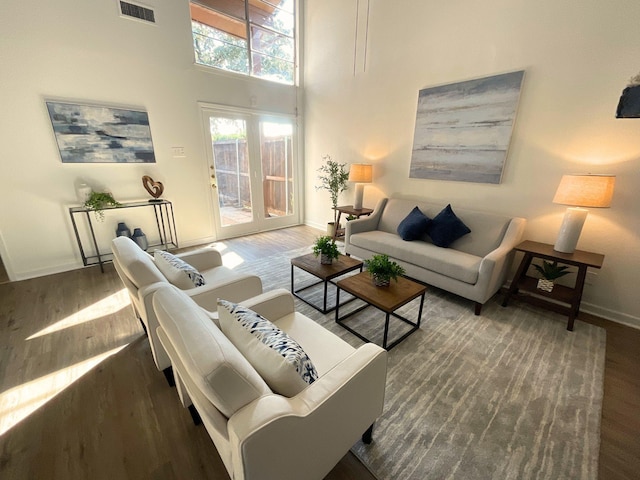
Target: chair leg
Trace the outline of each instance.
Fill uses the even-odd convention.
[[[202,420],[194,405],[190,405],[188,408],[190,414],[192,418],[194,425],[198,425],[202,424]]]
[[[367,444],[371,444],[372,440],[373,423],[364,433],[362,436],[362,439],[363,443]]]
[[[475,306],[475,312],[474,312],[476,316],[479,316],[481,314],[482,306],[484,305],[476,301]]]
[[[139,316],[138,318],[140,323],[142,327],[145,334],[145,335],[149,336],[148,335],[147,329],[145,324]]]
[[[173,373],[172,367],[171,366],[166,368],[162,371],[170,387],[174,387],[175,385],[175,379]]]

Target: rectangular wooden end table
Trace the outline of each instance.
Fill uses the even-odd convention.
[[[372,342],[370,340],[344,323],[345,319],[361,311],[370,306],[374,306],[385,313],[385,322],[382,347],[389,350],[405,339],[420,327],[425,295],[427,287],[410,279],[403,277],[399,277],[397,282],[392,280],[388,287],[378,287],[374,285],[369,272],[362,272],[358,274],[348,277],[337,282],[338,287],[336,301],[339,305],[340,289],[365,302],[363,306],[340,317],[339,306],[335,310],[335,321],[345,329],[367,342]],[[413,327],[408,332],[392,342],[388,343],[389,324],[391,315]],[[413,322],[395,313],[397,309],[417,298],[421,296],[417,321]]]
[[[335,259],[331,265],[324,265],[320,263],[320,258],[311,253],[306,255],[301,256],[291,259],[291,291],[294,296],[324,314],[334,310],[338,302],[337,297],[335,306],[327,308],[327,297],[328,283],[334,283],[332,280],[347,273],[357,270],[362,271],[363,265],[362,261],[341,254],[338,259]],[[323,303],[321,307],[298,295],[298,292],[306,290],[321,283],[324,283]],[[294,266],[318,278],[318,281],[297,289],[294,286]],[[345,304],[356,299],[352,298],[347,301],[342,303]]]
[[[568,316],[567,330],[573,331],[574,322],[578,315],[587,271],[589,267],[601,269],[604,259],[604,255],[586,251],[576,250],[572,253],[563,253],[555,251],[552,245],[528,240],[517,245],[514,249],[523,252],[524,255],[509,289],[504,298],[502,306],[507,307],[510,298],[514,296],[527,302]],[[577,267],[578,269],[574,288],[556,284],[551,292],[544,291],[537,289],[537,279],[526,274],[534,258],[546,260]],[[529,293],[526,295],[519,294],[520,290]]]

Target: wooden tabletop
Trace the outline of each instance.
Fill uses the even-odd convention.
[[[387,313],[391,313],[403,305],[423,294],[426,290],[426,286],[404,277],[399,277],[397,282],[393,279],[388,287],[378,287],[374,285],[371,275],[367,272],[363,272],[358,274],[342,279],[337,282],[338,287],[359,298]]]
[[[348,215],[352,215],[356,216],[363,215],[367,215],[372,213],[374,209],[367,208],[355,209],[351,204],[346,206],[339,206],[332,209]]]
[[[329,280],[348,272],[360,268],[363,262],[352,257],[340,254],[338,259],[334,259],[332,264],[326,265],[320,263],[320,256],[317,257],[312,253],[291,259],[291,264],[323,280]]]
[[[560,262],[577,266],[584,265],[595,268],[601,268],[604,260],[604,255],[586,251],[576,250],[572,253],[564,253],[554,250],[553,245],[529,240],[527,240],[514,247],[516,250],[533,254],[538,257],[545,258],[551,260],[556,260]]]

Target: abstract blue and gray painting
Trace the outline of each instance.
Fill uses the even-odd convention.
[[[53,102],[46,102],[61,157],[63,163],[155,163],[155,158],[147,112],[107,107]]]
[[[419,94],[410,172],[410,178],[432,179],[499,184],[508,150],[517,108],[524,70],[510,73],[420,90]]]

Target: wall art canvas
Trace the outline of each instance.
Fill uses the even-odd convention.
[[[63,163],[155,163],[155,158],[147,111],[133,110],[91,105],[54,102],[47,101],[46,104],[61,157]]]
[[[516,114],[524,70],[505,74],[424,89],[419,92],[416,121],[410,171],[410,178],[431,179],[499,184],[508,150]]]

